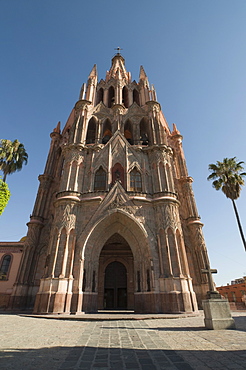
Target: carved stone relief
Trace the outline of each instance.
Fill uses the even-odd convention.
[[[115,198],[113,200],[109,205],[108,208],[109,210],[116,209],[121,209],[125,211],[130,214],[133,214],[133,207],[129,205],[126,204],[128,203],[120,194],[116,194]]]
[[[56,225],[59,231],[60,232],[64,227],[68,233],[71,229],[75,228],[76,219],[76,215],[72,213],[73,211],[73,206],[72,206],[68,204],[65,208],[63,213],[62,220],[57,222]]]
[[[177,206],[173,204],[167,204],[166,206],[162,207],[162,215],[164,222],[165,229],[169,228],[169,227],[173,229],[174,230],[180,226],[179,214],[178,213]]]

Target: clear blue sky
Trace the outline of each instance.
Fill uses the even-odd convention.
[[[194,179],[194,190],[199,212],[204,223],[204,232],[212,268],[219,269],[214,281],[219,285],[225,284],[233,279],[246,275],[246,255],[240,238],[231,203],[221,192],[216,192],[206,179],[208,175],[208,164],[227,157],[235,157],[246,162],[245,136],[246,132],[246,0],[124,0],[95,0],[91,2],[80,0],[0,0],[1,79],[0,88],[0,119],[1,131],[0,138],[13,140],[17,138],[24,144],[29,155],[29,164],[20,172],[9,176],[7,180],[12,193],[11,200],[0,219],[0,241],[16,241],[26,234],[26,224],[32,211],[38,187],[38,175],[43,173],[50,142],[49,135],[59,120],[64,125],[78,97],[81,85],[86,81],[92,66],[97,63],[99,78],[105,78],[106,70],[110,68],[111,60],[117,46],[123,48],[122,54],[125,58],[127,70],[132,72],[133,79],[139,80],[139,65],[143,65],[151,83],[155,85],[158,100],[170,126],[175,122],[184,138],[183,142],[189,173]],[[243,226],[246,233],[246,187],[237,203]]]

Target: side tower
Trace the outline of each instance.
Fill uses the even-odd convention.
[[[164,117],[153,86],[149,86],[148,78],[142,66],[138,82],[132,81],[130,73],[126,71],[124,58],[118,53],[113,57],[111,67],[104,80],[97,82],[97,70],[95,65],[89,76],[87,84],[82,86],[79,99],[61,133],[60,122],[51,134],[51,144],[44,174],[39,176],[40,184],[33,212],[29,222],[24,255],[11,301],[12,308],[30,309],[37,313],[69,313],[94,312],[100,309],[130,309],[139,312],[189,312],[196,311],[208,289],[206,277],[202,276],[201,269],[208,267],[209,263],[199,218],[191,185],[193,179],[188,175],[182,145],[182,137],[176,127],[171,131]]]

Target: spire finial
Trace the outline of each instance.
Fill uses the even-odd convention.
[[[122,48],[118,47],[113,49],[118,51],[117,55],[118,53],[120,56],[120,51],[123,50]]]

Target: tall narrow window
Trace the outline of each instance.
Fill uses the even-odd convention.
[[[139,171],[135,168],[131,171],[130,176],[130,190],[132,191],[141,192],[142,190],[142,186],[141,175]]]
[[[102,190],[106,190],[106,173],[101,166],[96,172],[95,175],[94,186],[94,190],[97,191]]]
[[[139,97],[139,93],[135,88],[133,91],[133,101],[138,105],[140,105]]]
[[[122,102],[127,109],[129,106],[128,90],[126,86],[124,86],[122,92]]]
[[[140,143],[143,145],[149,145],[149,134],[148,123],[144,120],[146,119],[142,119],[140,123]]]
[[[114,105],[115,101],[115,93],[114,88],[115,87],[111,86],[108,91],[108,107],[110,108]]]
[[[120,163],[117,163],[113,166],[112,171],[112,183],[113,185],[116,181],[120,182],[123,187],[125,186],[124,177],[124,169]]]
[[[133,140],[132,129],[132,125],[130,121],[128,120],[127,120],[124,126],[124,135],[128,142],[132,145],[134,143]]]
[[[7,280],[8,275],[10,266],[11,259],[11,255],[5,255],[2,260],[1,266],[0,269],[0,280]]]
[[[98,103],[103,102],[103,98],[104,92],[103,88],[100,88],[97,92],[97,97],[96,104],[100,104]]]
[[[112,136],[112,127],[111,123],[109,119],[106,119],[106,120],[103,125],[103,131],[102,140],[102,144],[106,144],[110,139]]]
[[[86,144],[90,144],[95,143],[96,133],[96,121],[94,117],[92,117],[89,122],[87,132],[86,140]]]

